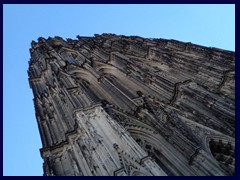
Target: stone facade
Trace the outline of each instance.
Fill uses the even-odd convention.
[[[149,39],[136,36],[120,36],[112,34],[103,34],[92,37],[79,37],[65,40],[59,37],[45,39],[40,37],[37,42],[32,42],[30,51],[31,55],[28,72],[30,86],[33,91],[36,116],[43,146],[40,151],[44,162],[43,167],[45,176],[161,176],[171,175],[175,176],[218,175],[235,175],[235,52],[213,48],[209,48],[189,43],[185,43],[174,40],[156,39]]]

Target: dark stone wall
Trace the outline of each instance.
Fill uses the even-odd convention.
[[[125,128],[140,144],[143,134],[147,132],[144,128],[149,127],[152,131],[160,136],[185,158],[190,161],[188,166],[193,166],[193,175],[214,175],[214,171],[210,172],[205,168],[195,168],[199,162],[195,157],[203,152],[205,158],[213,162],[227,175],[233,175],[235,164],[235,110],[235,52],[214,48],[205,47],[190,43],[186,43],[174,40],[158,39],[149,39],[136,36],[120,36],[112,34],[103,34],[92,37],[85,37],[77,36],[77,39],[69,39],[65,40],[59,37],[45,39],[40,37],[37,42],[33,42],[30,50],[31,56],[28,73],[30,85],[33,91],[36,116],[43,145],[42,152],[49,149],[60,146],[66,142],[68,134],[76,131],[76,120],[73,113],[79,109],[84,109],[100,103],[109,115]],[[159,163],[160,167],[167,169],[169,175],[185,175],[177,172],[175,162],[170,162],[167,158],[155,153],[159,151],[156,141],[146,138],[141,146]],[[44,168],[50,173],[48,161],[46,159]],[[217,146],[223,150],[218,150]]]

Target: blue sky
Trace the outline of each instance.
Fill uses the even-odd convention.
[[[33,95],[28,83],[27,69],[30,57],[29,52],[30,44],[32,40],[36,41],[38,37],[60,36],[64,38],[76,38],[77,35],[84,36],[93,36],[94,34],[113,33],[120,35],[136,35],[151,38],[159,38],[174,39],[186,42],[190,42],[206,46],[215,47],[235,51],[235,9],[234,5],[4,5],[3,12],[3,35],[4,39],[3,56],[3,84],[3,121],[3,175],[42,175],[42,160],[40,156],[41,141],[37,126],[33,104]]]

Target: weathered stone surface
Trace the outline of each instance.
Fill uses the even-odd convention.
[[[112,34],[104,34],[93,37],[85,37],[77,36],[77,40],[70,39],[64,40],[60,37],[48,38],[49,39],[39,38],[37,42],[32,42],[31,57],[28,70],[30,87],[33,91],[36,116],[43,146],[41,150],[41,155],[44,160],[44,175],[51,176],[57,175],[86,176],[98,175],[105,176],[122,176],[191,175],[235,175],[235,52],[206,47],[174,40],[156,39],[148,39],[136,36],[120,36]]]

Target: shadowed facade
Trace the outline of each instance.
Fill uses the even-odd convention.
[[[44,161],[43,167],[44,175],[51,176],[125,176],[162,176],[171,175],[175,176],[206,175],[235,175],[235,53],[230,51],[215,48],[211,48],[173,40],[142,38],[137,36],[120,36],[112,34],[103,34],[92,37],[85,37],[77,36],[76,40],[70,39],[65,40],[59,37],[45,39],[40,37],[37,42],[32,42],[30,51],[31,55],[28,72],[30,86],[33,90],[35,111],[42,142],[41,155]]]

